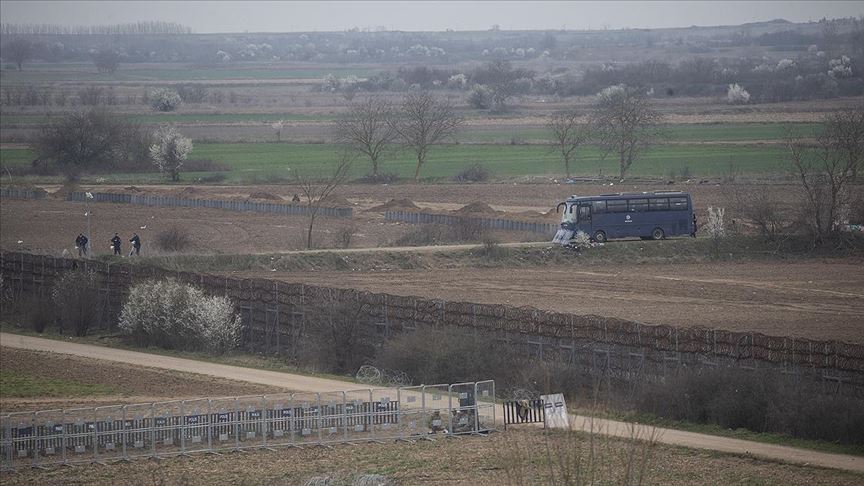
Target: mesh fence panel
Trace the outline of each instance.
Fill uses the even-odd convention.
[[[94,408],[79,408],[65,411],[65,431],[67,455],[66,453],[67,463],[74,463],[93,462],[95,459],[94,440]]]
[[[182,437],[182,450],[187,453],[210,451],[211,447],[211,443],[209,435],[210,416],[210,400],[206,398],[189,400],[183,402],[182,407],[184,411]]]
[[[151,425],[153,433],[151,445],[156,455],[161,456],[179,454],[181,451],[181,438],[182,426],[181,422],[183,414],[182,405],[182,401],[164,402],[154,403],[153,408],[153,417]]]
[[[236,398],[232,397],[230,398],[219,398],[210,400],[210,428],[211,442],[213,450],[220,449],[235,449],[238,445],[238,429],[237,425],[235,404]]]
[[[321,440],[325,443],[342,442],[346,441],[345,398],[345,392],[330,392],[319,394],[320,404],[321,409],[319,423]]]
[[[94,408],[95,432],[96,443],[95,448],[95,453],[97,460],[102,461],[115,460],[124,457],[124,452],[123,448],[125,432],[123,427],[124,421],[124,406],[120,405],[100,407]]]
[[[428,417],[424,405],[423,385],[414,387],[404,387],[399,389],[399,403],[400,429],[403,437],[412,438],[426,435],[428,431]]]
[[[449,385],[445,384],[424,386],[423,397],[426,411],[428,415],[428,427],[432,433],[451,433],[450,418],[451,409]]]
[[[348,432],[348,440],[353,441],[368,441],[373,439],[372,420],[371,408],[372,402],[372,397],[371,390],[367,389],[361,390],[353,390],[345,392],[345,397],[346,405],[345,410],[346,428]]]
[[[264,401],[264,396],[247,396],[235,398],[235,406],[237,449],[261,447],[263,443],[264,417],[263,411]]]
[[[481,432],[489,431],[495,429],[496,413],[495,390],[495,382],[490,380],[475,383],[475,399],[477,403],[477,430]]]
[[[125,426],[126,432],[126,453],[129,458],[151,456],[155,453],[153,441],[154,437],[152,427],[153,422],[154,405],[150,403],[145,404],[134,404],[126,406],[126,414]]]
[[[65,462],[64,429],[63,423],[65,423],[63,410],[58,409],[34,412],[33,421],[37,429],[37,452],[34,458],[34,465],[47,465],[61,463]]]
[[[373,437],[378,440],[393,438],[399,438],[397,426],[399,420],[398,411],[398,403],[397,390],[391,388],[371,389],[371,401],[370,405],[372,429]]]
[[[450,426],[451,433],[460,434],[473,433],[477,431],[477,415],[475,395],[475,382],[449,385],[449,393],[451,401]]]
[[[266,433],[265,437],[266,445],[273,447],[293,445],[294,440],[292,394],[287,393],[283,394],[275,394],[264,397],[266,423],[265,427]]]
[[[319,399],[318,394],[312,393],[295,393],[293,399],[294,426],[296,431],[295,440],[295,444],[299,445],[314,444],[319,442],[318,424],[319,404]]]

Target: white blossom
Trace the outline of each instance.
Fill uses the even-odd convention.
[[[179,180],[179,171],[189,154],[192,150],[193,146],[191,139],[182,135],[173,127],[161,127],[154,135],[157,142],[149,148],[150,156],[161,172],[169,174],[174,181]]]
[[[727,103],[732,104],[744,104],[748,103],[750,98],[750,94],[746,90],[736,83],[728,85],[727,96]]]

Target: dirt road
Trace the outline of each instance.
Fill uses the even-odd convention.
[[[202,374],[228,379],[241,380],[259,384],[313,392],[339,391],[352,387],[351,383],[343,381],[231,366],[124,350],[4,333],[0,333],[0,345],[7,347],[61,353],[144,366]],[[833,454],[680,431],[669,429],[655,429],[660,443],[692,448],[705,449],[727,453],[747,455],[765,459],[854,471],[864,473],[864,457]],[[618,437],[630,437],[634,425],[623,422],[598,419],[591,421],[586,417],[572,416],[571,422],[575,428],[582,430],[593,430]],[[649,434],[648,429],[640,431],[643,438]],[[504,416],[499,411],[498,417]]]

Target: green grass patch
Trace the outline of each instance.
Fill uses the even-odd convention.
[[[0,370],[0,394],[5,397],[75,397],[113,394],[114,390],[109,386],[98,384],[89,384],[65,380],[50,379],[16,371],[8,370]]]

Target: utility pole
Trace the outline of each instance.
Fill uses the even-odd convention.
[[[88,258],[91,256],[92,243],[91,228],[91,218],[90,201],[94,198],[91,192],[86,192],[86,212],[85,214],[87,218],[87,243],[85,247],[85,252]]]

